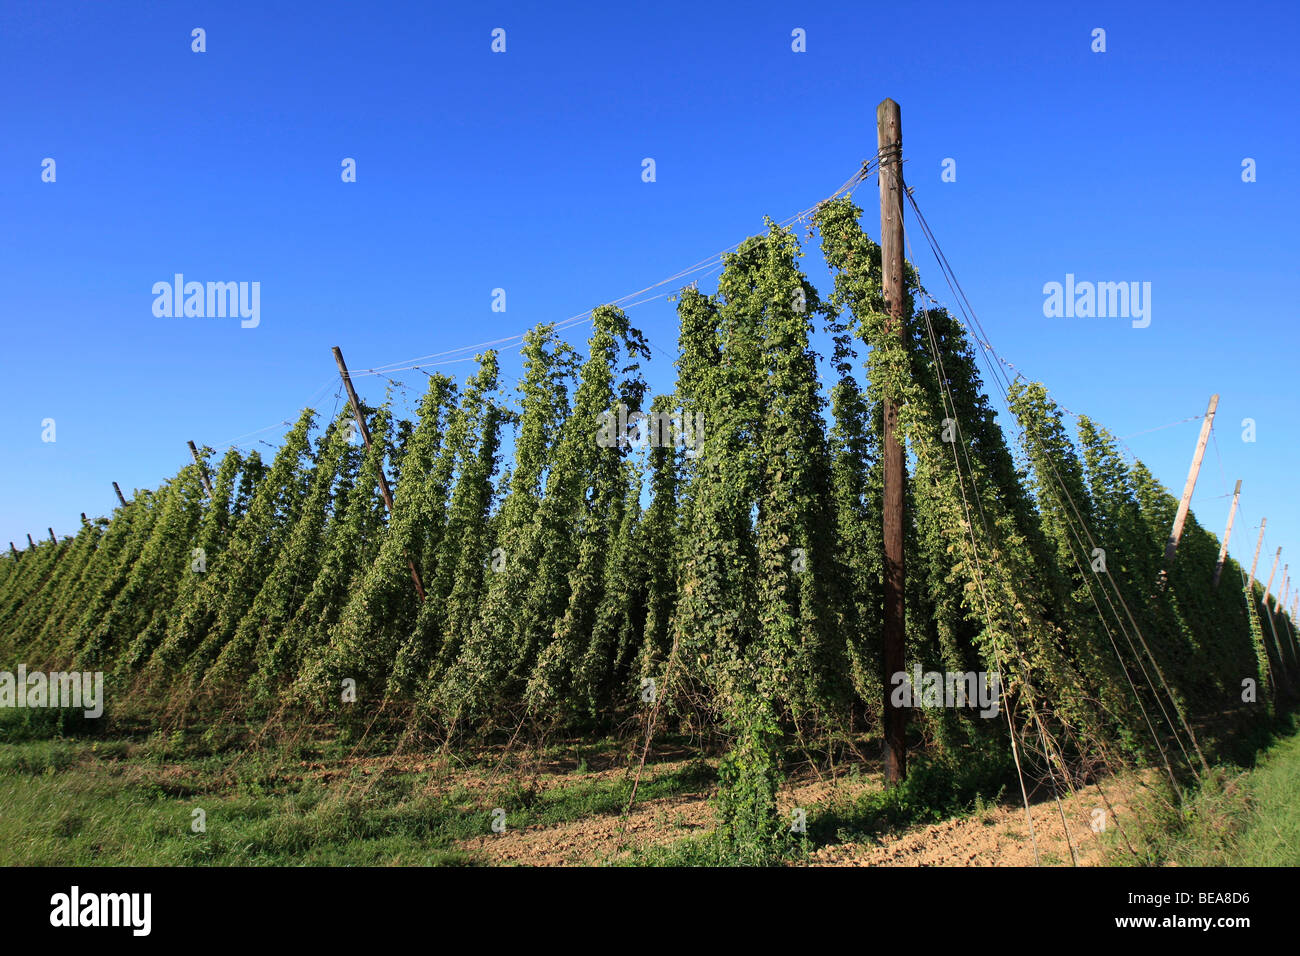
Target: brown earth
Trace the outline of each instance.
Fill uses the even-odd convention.
[[[1134,820],[1130,804],[1145,785],[1136,777],[1106,780],[1102,785],[1110,810],[1094,787],[1056,801],[1049,795],[1032,802],[1033,840],[1023,802],[996,805],[974,814],[882,836],[878,841],[832,845],[818,848],[800,866],[1035,866],[1035,841],[1040,865],[1072,865],[1072,851],[1079,865],[1105,865],[1106,844],[1123,847],[1122,826]],[[629,816],[599,816],[546,827],[529,827],[465,841],[462,846],[487,864],[532,866],[603,865],[623,859],[635,848],[669,843],[707,832],[714,825],[709,791],[639,803]],[[780,801],[787,812],[825,802],[834,797],[849,798],[881,786],[878,775],[857,780],[812,780],[794,784]],[[656,774],[672,770],[681,764],[665,763],[655,768]],[[1101,829],[1119,840],[1103,840]],[[1068,824],[1068,840],[1062,814]]]
[[[1050,797],[1031,803],[1028,817],[1023,803],[999,805],[982,812],[882,837],[877,844],[848,843],[820,848],[811,855],[810,866],[1004,866],[1071,865],[1076,860],[1080,866],[1106,865],[1108,848],[1113,849],[1114,842],[1103,838],[1107,830],[1124,846],[1122,831],[1126,823],[1136,823],[1130,804],[1145,785],[1136,778],[1107,780],[1102,786],[1110,809],[1094,787],[1063,797],[1059,803]],[[1029,818],[1033,821],[1031,840]]]
[[[1135,821],[1131,807],[1147,786],[1141,777],[1131,774],[1102,781],[1109,810],[1095,786],[1057,801],[1045,793],[1031,800],[1033,840],[1020,795],[972,814],[863,840],[819,847],[797,866],[1022,866],[1043,865],[1105,865],[1107,848],[1123,850],[1123,826]],[[462,842],[462,847],[487,864],[535,866],[603,865],[624,859],[634,850],[702,835],[713,827],[712,786],[697,792],[638,802],[630,815],[599,814],[554,825],[516,828]],[[617,779],[629,773],[626,761],[613,753],[579,769],[574,761],[539,758],[507,766],[491,758],[467,767],[436,755],[407,752],[380,757],[364,756],[326,762],[285,760],[279,767],[280,774],[313,777],[344,788],[350,794],[362,794],[388,773],[420,774],[424,794],[457,792],[486,794],[507,779],[519,781],[538,793],[555,788]],[[855,777],[819,778],[806,770],[781,796],[783,812],[854,798],[882,786],[878,771]],[[662,752],[644,768],[643,781],[682,770],[690,762],[688,750]],[[187,768],[166,763],[141,774],[167,790],[186,787]],[[1112,839],[1105,839],[1092,828],[1103,824]]]

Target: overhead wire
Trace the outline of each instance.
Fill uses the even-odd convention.
[[[958,444],[967,459],[967,468],[982,527],[986,538],[991,538],[982,500],[975,486],[974,469],[970,462],[966,441],[961,437],[960,422],[956,406],[942,361],[942,356],[928,311],[923,309],[932,356],[945,414],[953,425],[955,440],[953,446],[954,468],[966,518],[965,525],[970,535],[972,552],[975,564],[975,574],[985,612],[985,619],[990,635],[996,633],[979,554],[979,548],[957,450]],[[1055,781],[1055,773],[1052,769],[1050,748],[1044,733],[1042,720],[1033,704],[1032,689],[1026,682],[1030,695],[1028,702],[1047,762],[1047,768],[1054,799],[1059,812],[1073,860],[1077,864],[1077,857]],[[1021,783],[1036,859],[1038,855],[1037,842],[1033,835],[1033,824],[1022,776]],[[1011,717],[1011,708],[1006,709],[1013,753],[1016,749],[1015,729]],[[999,646],[995,640],[993,646],[1000,673],[1006,671]],[[1013,637],[1016,625],[1012,622]]]
[[[943,252],[918,205],[911,190],[905,188],[904,192],[917,218],[918,223],[940,267],[941,272],[954,296],[958,308],[967,319],[965,326],[989,354],[997,358],[1001,366],[1007,366],[1011,364],[1002,360],[990,342],[989,337],[956,277],[946,256]],[[1201,754],[1194,735],[1182,714],[1158,664],[1151,652],[1131,612],[1118,589],[1117,583],[1108,573],[1106,577],[1111,580],[1111,585],[1141,643],[1170,699],[1179,718],[1192,741],[1193,746],[1204,765],[1204,758]],[[1084,555],[1088,553],[1080,534],[1080,529],[1095,549],[1096,544],[1067,488],[1049,459],[1047,464],[1056,482],[1069,506],[1069,511],[1065,511],[1066,523],[1075,541],[1082,548]],[[1164,704],[1145,670],[1141,655],[1137,653],[1136,647],[1132,647],[1134,658],[1151,686],[1153,697],[1164,715],[1177,742],[1194,775],[1198,775],[1182,745],[1181,738],[1164,708]],[[993,374],[993,379],[1003,394],[1003,399],[1009,410],[1009,393],[1012,382],[1004,370],[989,363],[989,367]],[[1078,557],[1072,547],[1071,554],[1083,579],[1087,583],[1090,595],[1109,638],[1113,644],[1114,640],[1100,607],[1092,590],[1090,577],[1083,573]],[[1115,616],[1120,631],[1124,636],[1132,646],[1132,640],[1119,613],[1110,602],[1110,597],[1104,588],[1100,590],[1107,604],[1111,606],[1111,611]],[[1163,747],[1153,729],[1149,726],[1157,746],[1163,754]],[[1122,667],[1127,675],[1127,669],[1123,667],[1123,660],[1116,645],[1115,649]],[[1140,697],[1133,688],[1140,707],[1144,710]],[[1173,781],[1172,767],[1167,767],[1172,781]],[[1073,512],[1073,521],[1069,512]],[[1000,373],[1001,381],[997,381]],[[1178,786],[1174,781],[1175,790]],[[1078,521],[1078,528],[1074,525]]]
[[[930,317],[930,309],[922,308],[922,314],[925,319],[927,334],[934,363],[937,381],[940,387],[941,400],[944,404],[945,415],[951,414],[950,420],[954,427],[956,440],[953,444],[954,465],[962,500],[963,508],[966,513],[966,526],[970,535],[972,551],[975,563],[976,579],[984,606],[986,623],[990,631],[994,630],[989,603],[979,556],[979,545],[974,533],[974,523],[971,517],[969,503],[967,499],[964,480],[961,471],[961,462],[957,455],[957,447],[961,447],[971,479],[971,483],[985,536],[989,537],[989,528],[981,497],[975,490],[975,474],[966,441],[962,438],[960,420],[957,414],[956,402],[949,385],[946,371],[943,367],[942,355]],[[1073,862],[1078,866],[1078,858],[1075,843],[1056,785],[1056,775],[1052,768],[1053,748],[1046,733],[1043,721],[1034,704],[1032,686],[1026,678],[1026,689],[1030,693],[1026,702],[1032,714],[1035,727],[1047,761],[1046,765],[1054,799]],[[1153,739],[1161,753],[1169,772],[1171,781],[1177,791],[1177,784],[1174,778],[1162,745],[1151,724],[1150,719],[1129,674],[1108,627],[1107,632],[1110,637],[1111,643]],[[1032,816],[1029,812],[1028,798],[1024,791],[1023,776],[1021,773],[1021,783],[1036,859],[1038,855],[1037,842],[1034,837]],[[1011,743],[1016,762],[1018,773],[1020,772],[1014,725],[1011,721],[1010,707],[1007,711],[1009,729],[1011,733]],[[1094,779],[1094,785],[1106,806],[1112,806],[1099,781]],[[1067,773],[1062,778],[1068,790],[1073,794],[1078,795]],[[917,290],[937,309],[940,305],[922,288]],[[998,645],[994,642],[994,648],[1000,670],[1004,669]],[[1056,759],[1061,761],[1062,755],[1058,746],[1056,752]],[[1014,638],[1016,627],[1013,619],[1010,623]],[[1130,640],[1130,648],[1137,658],[1137,653]],[[1116,823],[1122,832],[1122,827],[1117,818]],[[1065,729],[1068,735],[1072,736],[1067,725]],[[1097,613],[1101,614],[1100,607],[1096,607]],[[914,256],[910,256],[913,262],[917,261]]]
[[[473,354],[455,358],[446,358],[497,346],[503,349],[521,349],[529,332],[525,331],[508,336],[363,369],[349,370],[349,378],[354,379],[376,376],[387,377],[387,373],[416,370],[429,374],[426,369],[475,361]],[[721,268],[725,256],[739,248],[746,240],[741,240],[720,251],[643,288],[620,297],[607,304],[630,309],[670,294],[665,292],[633,302],[627,301],[674,281],[696,273],[707,275]],[[829,197],[782,220],[778,225],[784,228],[794,223],[803,221],[822,204],[845,193],[851,194],[870,174],[876,163],[875,157],[866,161]],[[585,324],[593,319],[589,310],[551,324],[553,331],[559,332]],[[240,441],[292,423],[285,419],[235,438],[214,448],[238,447]],[[312,401],[319,392],[326,393],[333,380],[313,394]],[[672,357],[668,352],[650,342],[662,354]],[[444,360],[436,362],[425,361],[436,358]]]

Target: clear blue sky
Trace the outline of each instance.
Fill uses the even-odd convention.
[[[187,461],[186,439],[215,446],[292,416],[316,392],[334,407],[333,344],[357,370],[517,333],[640,289],[828,196],[875,150],[875,104],[888,95],[901,103],[908,179],[997,349],[1071,409],[1094,417],[1122,437],[1202,413],[1212,391],[1222,395],[1215,435],[1193,506],[1203,524],[1220,534],[1233,478],[1245,479],[1233,553],[1248,562],[1260,516],[1269,517],[1267,549],[1286,545],[1300,572],[1300,507],[1296,502],[1297,189],[1298,12],[1295,3],[892,4],[455,4],[79,3],[7,1],[0,9],[0,315],[3,319],[0,542],[76,530],[79,512],[107,514],[115,503],[110,483],[151,488]],[[154,317],[152,285],[179,272],[194,280],[261,282],[260,326],[244,330],[236,319]],[[1151,282],[1152,320],[1044,318],[1042,285],[1070,273],[1080,280]],[[1129,438],[1128,444],[1174,492],[1181,490],[1197,434],[1193,422]],[[659,348],[675,351],[673,307],[660,299],[629,311]],[[945,303],[950,299],[924,246],[915,246],[923,278]],[[873,234],[878,220],[874,183],[857,192]],[[669,358],[656,350],[649,379],[669,388]],[[357,160],[357,183],[340,181],[343,157]],[[656,159],[657,182],[641,182],[642,158]],[[1240,420],[1255,418],[1258,441],[1242,442]],[[206,53],[191,52],[192,28],[206,29]],[[366,397],[381,400],[383,381],[360,379]],[[507,53],[490,52],[495,27],[506,29]],[[806,30],[807,53],[791,52],[792,29]],[[1243,158],[1256,160],[1258,182],[1241,182]],[[507,312],[491,311],[491,290],[507,290]],[[957,181],[941,182],[941,161],[956,159]],[[43,418],[56,419],[56,442],[41,442]],[[40,180],[45,157],[56,160],[56,183]],[[1106,53],[1090,51],[1097,27],[1106,29]],[[395,377],[419,389],[425,376],[409,371]]]

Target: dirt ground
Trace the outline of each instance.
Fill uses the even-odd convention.
[[[1104,865],[1101,828],[1121,827],[1132,816],[1127,802],[1132,796],[1133,785],[1121,786],[1111,780],[1103,785],[1112,808],[1110,812],[1095,790],[1068,795],[1058,803],[1052,798],[1031,803],[1032,839],[1024,804],[998,806],[985,812],[888,835],[875,844],[849,843],[824,847],[814,852],[809,864],[815,866],[1002,866],[1073,865],[1072,852],[1079,866]]]
[[[1107,780],[1102,783],[1109,809],[1095,788],[1056,800],[1047,794],[1031,801],[1032,837],[1023,802],[1006,802],[978,813],[886,835],[870,843],[846,843],[821,847],[797,865],[826,866],[1028,866],[1038,865],[1104,865],[1101,831],[1120,828],[1132,817],[1130,802],[1142,784],[1137,778]],[[639,803],[629,816],[599,816],[552,826],[523,828],[467,841],[462,846],[487,863],[531,866],[600,865],[618,861],[639,846],[669,843],[706,832],[713,826],[710,793],[704,792]],[[781,801],[785,810],[821,803],[837,793],[849,797],[881,785],[877,779],[802,782],[789,789]],[[656,772],[670,771],[677,765],[669,763],[656,767]]]
[[[461,845],[489,863],[526,866],[597,865],[616,861],[638,846],[671,842],[704,832],[712,827],[712,811],[708,801],[710,793],[702,791],[652,801],[638,802],[629,816],[597,816],[544,828],[533,827],[510,830],[500,834],[476,838]],[[643,780],[680,769],[685,763],[665,762],[647,770]],[[606,777],[626,771],[609,770],[587,775],[583,779]],[[547,786],[547,778],[543,776],[538,785]]]

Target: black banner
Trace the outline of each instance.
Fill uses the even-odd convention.
[[[776,920],[857,936],[884,917],[906,935],[941,927],[946,937],[966,926],[971,932],[1043,930],[1071,936],[1197,934],[1216,939],[1260,929],[1280,931],[1290,913],[1283,874],[1270,870],[1158,869],[877,868],[805,869],[792,867],[769,870],[704,870],[627,868],[540,870],[519,868],[415,869],[385,868],[0,869],[0,914],[7,940],[75,935],[83,943],[98,935],[131,943],[151,941],[222,943],[254,939],[260,944],[344,943],[356,934],[373,939],[372,932],[442,933],[461,925],[468,934],[490,928],[494,945],[513,935],[531,942],[540,932],[583,939],[606,928],[621,937],[654,933],[690,923],[692,933],[746,934]]]

